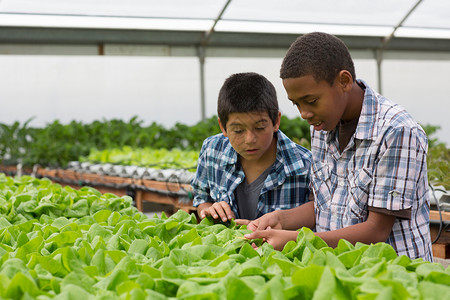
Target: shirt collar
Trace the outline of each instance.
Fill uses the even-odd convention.
[[[379,114],[380,108],[379,97],[381,96],[372,89],[362,80],[357,80],[359,84],[365,86],[365,90],[363,103],[361,113],[355,133],[355,138],[362,140],[375,140],[378,134],[378,129],[376,125]]]
[[[221,160],[226,164],[228,165],[232,164],[236,164],[238,160],[238,154],[231,145],[228,138],[227,139],[227,143],[224,149],[223,148],[222,156]]]

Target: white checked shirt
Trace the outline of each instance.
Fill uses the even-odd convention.
[[[315,196],[316,231],[320,232],[333,230],[364,222],[368,215],[368,207],[381,208],[393,211],[411,209],[411,219],[397,218],[386,242],[392,245],[399,255],[406,255],[412,259],[419,258],[432,261],[432,253],[429,229],[429,207],[426,156],[427,152],[427,137],[423,130],[403,108],[378,94],[363,81],[358,79],[359,84],[366,87],[362,109],[356,130],[344,151],[340,154],[337,140],[336,129],[330,132],[311,130],[311,142],[313,158],[311,177],[311,186]]]

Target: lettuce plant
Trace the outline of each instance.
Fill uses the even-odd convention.
[[[131,204],[131,198],[104,194],[90,188],[75,190],[30,177],[12,178],[0,175],[0,298],[7,299],[273,299],[446,299],[450,292],[450,268],[444,269],[443,265],[397,255],[390,245],[383,243],[368,245],[358,243],[354,245],[342,239],[336,248],[331,248],[310,230],[305,228],[300,229],[297,240],[288,243],[281,252],[259,240],[249,241],[242,237],[250,230],[231,222],[227,224],[216,224],[208,217],[197,223],[196,217],[181,210],[169,217],[165,215],[148,217],[136,210]]]

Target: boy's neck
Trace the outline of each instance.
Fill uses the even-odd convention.
[[[342,122],[349,122],[353,120],[358,119],[361,113],[364,97],[365,91],[359,86],[357,82],[353,82],[352,88],[349,92],[349,99],[347,107],[341,119]]]

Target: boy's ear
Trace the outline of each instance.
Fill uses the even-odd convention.
[[[351,90],[353,83],[353,78],[349,71],[345,70],[343,70],[339,72],[339,81],[338,81],[342,88],[344,92]]]
[[[280,125],[281,117],[281,113],[279,110],[277,119],[274,125],[274,132],[278,131]]]
[[[219,126],[224,136],[226,137],[227,135],[225,128],[225,125],[224,127],[219,117],[218,120]]]

